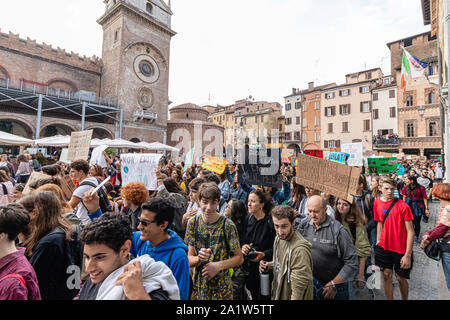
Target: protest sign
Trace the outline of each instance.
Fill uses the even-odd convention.
[[[184,171],[185,171],[190,167],[192,166],[195,152],[195,148],[193,148],[186,154],[185,158],[185,162]]]
[[[338,163],[306,155],[298,155],[298,161],[296,178],[296,182],[306,187],[311,188],[345,199],[350,202],[354,201],[352,195],[355,195],[357,190],[359,177],[361,170],[356,167],[352,167]]]
[[[293,149],[283,149],[281,153],[281,158],[282,162],[287,163],[292,163],[295,158],[295,150]]]
[[[37,180],[51,178],[51,176],[37,171],[33,171],[30,176],[28,180],[22,193],[24,195],[26,195],[30,193],[31,191],[29,185],[30,187],[30,184]]]
[[[68,148],[63,148],[61,151],[60,158],[59,156],[59,161],[67,163],[68,162],[67,158],[68,154]]]
[[[71,198],[73,193],[76,188],[76,185],[75,185],[70,177],[71,176],[65,175],[61,180],[61,188],[67,198]]]
[[[363,166],[363,146],[361,142],[357,143],[352,143],[342,144],[341,148],[342,152],[347,153],[350,155],[347,162],[347,165],[352,166],[359,166],[359,167]]]
[[[369,173],[386,174],[398,174],[397,158],[393,157],[390,158],[368,158],[368,169]]]
[[[262,166],[257,164],[239,164],[239,168],[238,181],[239,184],[247,184],[252,185],[265,186],[277,188],[282,188],[282,176],[280,173],[273,175],[265,175],[261,173]]]
[[[83,160],[88,160],[91,139],[93,130],[88,130],[86,131],[71,132],[71,135],[67,158],[68,161]]]
[[[323,150],[304,150],[304,154],[307,155],[323,159],[324,157],[324,155]]]
[[[225,171],[226,165],[226,159],[224,159],[210,155],[204,155],[204,159],[203,161],[202,168],[209,170],[216,173],[220,175],[221,174]]]
[[[346,165],[348,160],[350,156],[348,153],[340,152],[330,152],[327,159],[330,161],[341,163]]]
[[[93,149],[91,156],[90,163],[90,165],[94,165],[95,164],[100,165],[102,168],[107,166],[106,161],[106,160],[103,154],[103,152],[109,147],[106,145],[101,145]]]
[[[139,154],[136,153],[132,154],[120,154],[122,169],[122,187],[132,182],[141,182],[146,186],[148,190],[157,190],[157,178],[154,169],[158,167],[159,161],[162,156],[161,154]]]

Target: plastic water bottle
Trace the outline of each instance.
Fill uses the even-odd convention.
[[[270,281],[269,272],[266,268],[265,270],[260,276],[260,293],[263,298],[267,298],[270,297]],[[265,260],[264,263],[266,263]]]

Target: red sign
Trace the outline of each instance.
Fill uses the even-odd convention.
[[[323,151],[321,150],[306,150],[303,152],[307,155],[323,159]]]

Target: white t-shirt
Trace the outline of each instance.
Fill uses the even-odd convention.
[[[76,215],[82,222],[82,226],[86,225],[91,222],[91,220],[88,215],[88,212],[84,205],[83,205],[81,201],[80,202],[77,207]],[[84,185],[76,188],[74,192],[73,191],[73,196],[75,196],[81,199],[83,199],[85,192],[88,192],[92,187],[88,185]],[[97,187],[98,183],[98,182],[96,178],[90,177],[82,181],[80,184],[88,182],[90,182],[96,185]]]

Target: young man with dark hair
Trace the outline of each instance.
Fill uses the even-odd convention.
[[[292,207],[285,205],[281,205],[275,207],[271,212],[275,230],[277,234],[274,244],[273,253],[274,261],[270,262],[260,261],[260,273],[273,268],[274,274],[272,285],[272,300],[313,300],[313,271],[311,251],[312,246],[298,231],[294,229],[296,213]]]
[[[234,223],[229,219],[217,212],[220,199],[220,191],[216,183],[205,183],[200,186],[198,197],[202,213],[191,218],[188,223],[185,241],[189,248],[188,254],[189,262],[189,266],[194,268],[192,300],[232,300],[233,296],[232,283],[229,269],[239,265],[243,263],[243,256],[241,251],[237,229]]]
[[[32,266],[24,255],[25,248],[16,248],[15,241],[19,233],[23,232],[27,227],[30,221],[30,217],[24,207],[18,204],[13,203],[0,207],[0,300],[41,300],[40,291],[36,274]]]
[[[175,231],[168,229],[174,220],[175,209],[168,200],[160,198],[154,198],[142,205],[142,212],[139,220],[138,231],[134,232],[130,252],[135,257],[141,256],[147,254],[156,261],[162,261],[170,268],[177,281],[180,293],[180,300],[189,300],[189,283],[190,279],[189,268],[189,261],[187,255],[188,247]]]
[[[169,268],[163,262],[156,262],[146,254],[133,260],[129,260],[132,235],[129,220],[123,215],[111,213],[106,213],[89,224],[81,231],[79,238],[84,244],[85,267],[86,271],[90,276],[81,289],[78,300],[169,300],[179,300],[179,295],[178,285]]]
[[[396,181],[388,177],[383,177],[380,181],[382,196],[376,199],[374,203],[374,220],[378,221],[377,228],[377,244],[375,247],[375,264],[383,270],[384,290],[386,295],[386,299],[393,300],[393,288],[392,277],[393,269],[399,283],[401,295],[403,300],[407,300],[409,288],[407,278],[408,280],[413,264],[413,259],[412,254],[414,237],[413,216],[410,208],[404,201],[394,197],[394,191],[396,188]]]
[[[70,207],[77,209],[76,216],[80,219],[83,226],[84,226],[91,222],[88,210],[86,208],[83,204],[82,200],[86,192],[88,192],[93,186],[97,186],[99,181],[94,177],[88,177],[89,169],[89,163],[84,160],[76,160],[70,164],[70,175],[73,179],[78,181],[80,185],[74,190],[72,197],[69,202]]]

